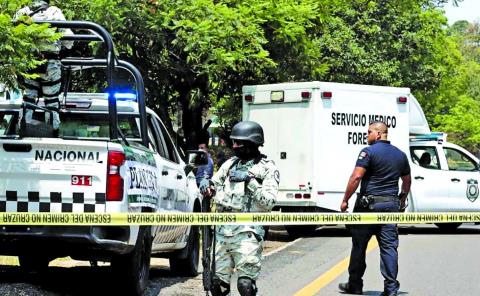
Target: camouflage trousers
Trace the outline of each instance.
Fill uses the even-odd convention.
[[[58,60],[50,60],[40,69],[34,70],[40,72],[40,77],[34,80],[30,79],[24,79],[21,84],[24,89],[24,101],[35,104],[37,98],[42,97],[44,98],[45,106],[49,109],[53,111],[53,128],[58,129],[60,124],[60,120],[58,111],[60,106],[59,99],[58,97],[61,91],[62,76],[61,67],[61,62]],[[32,120],[33,110],[27,108],[25,116],[25,121],[29,124]],[[50,117],[50,113],[46,112],[45,115],[45,122],[49,123]],[[21,112],[20,117],[24,116]]]
[[[263,240],[256,237],[253,232],[243,232],[231,237],[227,237],[216,233],[216,252],[215,256],[216,264],[216,276],[222,281],[229,284],[231,277],[235,270],[239,277],[247,277],[255,281],[259,276],[261,268],[263,245]]]

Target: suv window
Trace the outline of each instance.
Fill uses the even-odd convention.
[[[166,129],[162,123],[156,118],[152,117],[152,119],[155,124],[155,125],[159,130],[162,135],[165,145],[167,157],[170,161],[177,163],[179,163],[179,159],[175,149],[175,147]]]
[[[468,156],[464,153],[458,150],[451,148],[443,148],[446,157],[449,170],[462,171],[474,171],[478,170],[478,164]]]
[[[439,170],[440,169],[440,165],[437,152],[435,147],[410,147],[411,156],[413,163],[414,163],[422,167],[429,169],[435,169]]]
[[[149,139],[150,145],[154,146],[157,153],[164,158],[167,158],[166,150],[165,149],[165,145],[162,138],[161,134],[159,134],[157,128],[156,130],[154,122],[152,116],[148,116],[148,125]]]

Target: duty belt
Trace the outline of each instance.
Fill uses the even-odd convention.
[[[375,203],[384,202],[394,201],[398,201],[399,200],[398,196],[379,196],[369,195],[366,197],[373,199]]]

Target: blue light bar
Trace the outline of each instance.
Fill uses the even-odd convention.
[[[441,143],[442,142],[446,141],[447,134],[446,133],[438,132],[432,132],[432,133],[424,135],[415,135],[415,136],[410,138],[411,141],[437,141]]]
[[[132,93],[114,93],[114,97],[116,100],[125,101],[136,101],[136,98],[137,100],[136,94]]]

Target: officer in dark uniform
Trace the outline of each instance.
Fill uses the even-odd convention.
[[[368,140],[369,146],[361,150],[357,160],[355,168],[348,182],[347,188],[341,206],[341,211],[345,212],[348,207],[348,201],[361,182],[361,190],[354,207],[354,212],[398,212],[405,209],[407,196],[410,190],[411,180],[409,163],[406,154],[387,141],[388,127],[382,122],[372,122],[368,130]],[[367,245],[373,234],[377,237],[380,248],[381,264],[381,272],[384,278],[384,287],[383,296],[396,296],[399,289],[399,284],[397,280],[398,268],[398,254],[397,250],[399,242],[397,224],[386,224],[382,225],[354,225],[350,228],[352,235],[352,248],[349,267],[349,282],[339,284],[339,289],[345,293],[362,295],[363,277],[366,267],[365,260]],[[398,178],[402,179],[401,191],[399,195]]]

